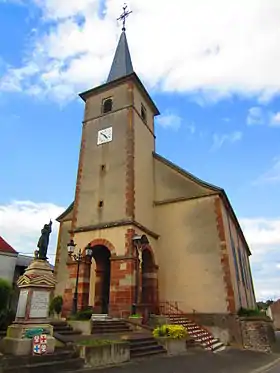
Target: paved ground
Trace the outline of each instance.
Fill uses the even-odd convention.
[[[273,367],[268,367],[270,368],[260,371],[262,372],[256,372],[259,373],[279,373],[280,371],[280,363],[278,364],[277,365]]]
[[[229,350],[216,354],[210,352],[200,351],[193,351],[181,356],[171,357],[154,357],[150,359],[144,359],[140,361],[128,363],[117,367],[107,368],[100,370],[83,370],[88,373],[92,372],[121,373],[208,373],[280,373],[279,367],[274,370],[260,370],[260,368],[265,366],[280,357],[278,354],[267,354],[255,352],[230,349]]]

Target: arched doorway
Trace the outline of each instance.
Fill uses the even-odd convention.
[[[157,270],[154,261],[153,255],[150,249],[145,248],[142,252],[142,292],[141,303],[143,304],[150,305],[153,309],[157,304]]]
[[[110,298],[110,288],[111,266],[110,259],[111,255],[110,250],[105,246],[101,245],[97,245],[93,247],[93,259],[96,265],[95,273],[96,271],[95,282],[94,309],[95,308],[97,312],[104,313],[108,313],[109,304]]]

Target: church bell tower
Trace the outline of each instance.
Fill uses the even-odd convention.
[[[154,224],[153,207],[154,195],[153,162],[153,153],[155,149],[154,118],[159,112],[133,68],[125,30],[125,18],[129,13],[124,9],[124,14],[120,17],[123,21],[123,27],[106,83],[80,94],[85,106],[75,197],[73,209],[71,233],[78,247],[84,248],[89,242],[93,248],[93,258],[96,263],[95,273],[92,269],[83,270],[80,286],[82,306],[86,305],[88,296],[94,305],[107,302],[111,310],[115,308],[129,308],[135,300],[136,273],[133,249],[133,236],[137,234],[146,235],[153,231]],[[107,247],[110,258],[110,269],[101,258],[101,246]],[[108,271],[110,276],[108,281]]]

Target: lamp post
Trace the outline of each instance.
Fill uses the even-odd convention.
[[[77,261],[77,268],[76,279],[74,295],[73,299],[72,312],[73,315],[77,313],[78,293],[79,274],[80,268],[80,264],[82,263],[86,263],[88,259],[92,259],[92,254],[93,252],[90,244],[89,243],[85,249],[85,254],[82,253],[81,249],[79,249],[78,254],[74,253],[76,245],[73,240],[72,238],[68,244],[67,243],[68,254],[76,263]]]

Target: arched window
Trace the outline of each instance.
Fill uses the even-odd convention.
[[[112,98],[106,98],[108,99],[104,99],[103,102],[102,107],[102,111],[104,114],[109,112],[112,111],[113,102]]]

